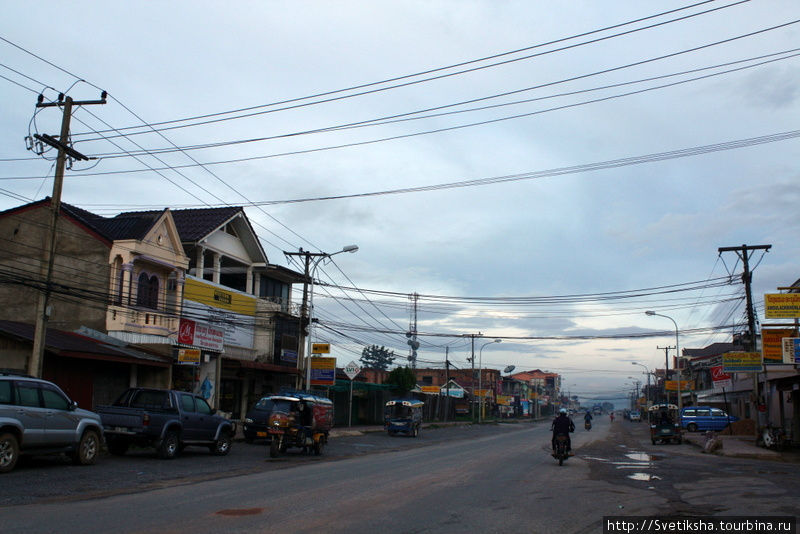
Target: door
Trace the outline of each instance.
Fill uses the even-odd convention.
[[[183,440],[188,441],[195,441],[200,439],[202,423],[200,415],[196,412],[195,399],[193,395],[186,393],[180,393],[180,399],[182,416],[183,434]]]
[[[78,418],[75,411],[71,409],[71,401],[65,397],[63,393],[53,386],[48,384],[40,384],[43,405],[46,413],[45,436],[48,446],[64,446],[72,443],[76,441],[75,436],[78,422]]]
[[[711,424],[712,430],[717,431],[723,430],[728,424],[728,416],[723,410],[717,409],[711,409]]]
[[[15,395],[16,401],[12,416],[19,420],[23,427],[22,447],[27,448],[45,445],[46,411],[43,407],[40,398],[40,389],[37,382],[15,381]]]

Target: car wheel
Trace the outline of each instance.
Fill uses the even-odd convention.
[[[114,455],[121,456],[125,454],[129,448],[130,444],[127,440],[118,438],[112,438],[108,440],[107,445],[110,453]]]
[[[73,455],[73,463],[80,465],[90,465],[95,463],[100,447],[100,441],[99,434],[94,430],[86,430],[83,434],[78,444],[77,449]]]
[[[176,457],[179,452],[180,446],[180,441],[179,434],[175,431],[168,431],[161,443],[158,449],[158,456],[163,459],[172,459]]]
[[[10,472],[15,466],[19,457],[19,445],[16,437],[10,433],[0,434],[0,473]]]
[[[232,439],[230,433],[226,431],[221,432],[219,437],[216,441],[210,448],[212,454],[219,456],[227,455],[230,451]]]
[[[698,428],[696,424],[695,423],[691,423],[687,425],[687,430],[690,432],[696,432]]]
[[[270,449],[269,453],[271,458],[275,458],[278,457],[280,450],[280,441],[278,437],[273,437],[270,444]]]

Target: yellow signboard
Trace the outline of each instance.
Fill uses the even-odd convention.
[[[178,361],[182,363],[200,363],[201,355],[201,350],[197,349],[178,349]]]
[[[507,406],[512,406],[514,403],[514,398],[513,396],[503,395],[498,395],[497,398],[497,404]]]
[[[762,328],[762,346],[763,362],[766,364],[783,364],[783,338],[790,338],[794,336],[794,329],[772,329]]]
[[[184,283],[184,299],[197,302],[212,307],[226,310],[243,315],[255,316],[256,312],[256,297],[233,291],[226,290],[210,283],[187,277]]]
[[[678,391],[678,380],[667,380],[665,383],[665,389],[669,391]],[[681,391],[691,391],[694,389],[693,385],[693,381],[680,380]]]
[[[492,390],[490,389],[476,389],[474,393],[475,397],[482,397],[486,398],[491,397],[491,394]]]
[[[725,373],[740,372],[763,372],[762,355],[760,352],[728,352],[723,355],[723,370]]]
[[[438,394],[440,391],[440,386],[420,386],[420,390],[422,393],[431,394]]]
[[[313,357],[310,359],[311,371],[311,385],[316,385],[331,386],[335,384],[336,358],[328,357]]]
[[[312,354],[330,354],[330,343],[312,343]]]
[[[765,317],[768,319],[800,318],[800,293],[788,293],[784,294],[764,294],[765,310]]]

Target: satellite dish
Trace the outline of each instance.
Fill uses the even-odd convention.
[[[503,371],[504,373],[508,373],[512,372],[515,368],[515,366],[513,365],[508,365]]]

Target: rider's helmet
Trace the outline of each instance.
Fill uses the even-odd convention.
[[[567,409],[566,408],[562,408],[558,411],[562,414],[566,414],[567,413]]]

